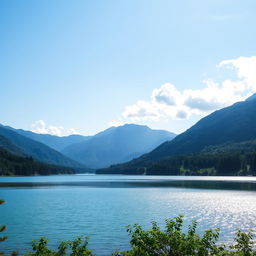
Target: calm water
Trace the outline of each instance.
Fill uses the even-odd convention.
[[[0,177],[0,198],[6,199],[6,203],[0,207],[0,224],[6,224],[8,228],[6,234],[10,238],[2,244],[0,250],[5,251],[18,250],[23,251],[31,246],[31,241],[40,237],[45,236],[51,239],[50,245],[54,246],[62,239],[66,240],[82,235],[90,236],[90,248],[94,249],[97,255],[109,255],[117,248],[124,249],[129,247],[125,225],[139,223],[148,228],[152,220],[158,221],[160,225],[164,224],[164,219],[176,216],[180,214],[186,215],[186,225],[193,219],[199,221],[199,232],[206,229],[220,227],[223,241],[231,241],[235,230],[239,228],[246,230],[255,228],[256,220],[256,178],[248,177],[241,178],[223,177],[199,177],[149,176],[89,175],[73,175],[71,176],[23,177]]]

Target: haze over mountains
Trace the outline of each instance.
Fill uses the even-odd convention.
[[[152,150],[163,142],[174,138],[175,134],[166,131],[156,130],[152,130],[146,126],[132,125],[126,125],[119,127],[112,127],[93,136],[72,135],[64,137],[60,137],[47,134],[39,134],[10,127],[1,125],[0,128],[0,148],[19,156],[31,156],[36,160],[44,163],[70,167],[77,169],[87,171],[87,167],[94,168],[111,166],[109,165],[130,160]]]
[[[90,139],[92,136],[73,135],[65,136],[61,137],[48,134],[40,134],[29,131],[27,131],[20,129],[15,129],[11,127],[6,127],[22,135],[31,139],[42,143],[58,151],[60,151],[72,144],[77,143]]]
[[[113,169],[133,169],[145,167],[151,163],[158,161],[171,156],[185,155],[193,153],[198,153],[208,146],[213,145],[217,145],[229,142],[239,142],[248,141],[256,139],[256,95],[254,94],[245,101],[236,103],[233,105],[214,112],[202,119],[189,129],[183,133],[177,136],[171,141],[165,142],[151,152],[123,165],[113,166]]]
[[[153,164],[165,161],[165,165],[167,165],[166,159],[175,156],[186,156],[197,153],[210,154],[213,152],[223,153],[223,149],[235,152],[247,152],[254,151],[256,136],[256,95],[253,95],[245,101],[236,103],[233,105],[214,112],[202,119],[189,129],[183,133],[175,137],[175,134],[161,130],[153,130],[145,126],[130,124],[117,127],[112,127],[93,136],[74,135],[63,137],[54,136],[46,134],[38,134],[31,132],[0,125],[0,149],[4,151],[2,155],[8,156],[5,151],[20,157],[31,157],[37,161],[48,164],[69,167],[79,170],[88,171],[88,167],[93,169],[106,168],[98,171],[98,173],[113,173],[123,170],[140,170]],[[233,143],[242,143],[237,145]],[[210,147],[213,151],[209,150]]]
[[[5,138],[5,147],[2,143],[2,148],[8,151],[12,146],[13,150],[10,152],[20,155],[19,152],[26,156],[30,156],[39,161],[45,163],[63,166],[78,168],[82,168],[85,167],[81,164],[63,155],[59,152],[51,148],[44,144],[26,137],[21,135],[8,127],[0,126],[0,135]]]
[[[129,124],[117,127],[112,127],[102,132],[97,134],[91,138],[79,143],[73,144],[64,149],[62,153],[71,158],[92,168],[97,168],[106,167],[116,163],[128,161],[143,154],[151,151],[163,142],[172,140],[175,136],[175,134],[161,130],[153,130],[145,126]]]

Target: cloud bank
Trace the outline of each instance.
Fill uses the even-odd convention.
[[[147,101],[139,100],[134,104],[126,106],[119,120],[111,122],[111,124],[118,124],[128,122],[138,123],[148,121],[178,120],[189,119],[193,114],[202,117],[207,115],[214,111],[232,104],[243,100],[256,92],[256,56],[250,57],[242,57],[235,59],[221,61],[217,66],[219,68],[231,69],[235,71],[236,75],[236,80],[227,79],[220,82],[215,82],[214,80],[210,79],[203,81],[204,88],[198,90],[188,89],[181,91],[176,86],[171,83],[166,83],[152,91],[151,98]]]
[[[56,126],[48,125],[42,120],[38,120],[33,124],[31,126],[31,131],[36,133],[43,134],[48,134],[58,136],[66,136],[75,134],[79,134],[76,130],[72,128],[68,129],[63,128],[65,127],[60,126]]]

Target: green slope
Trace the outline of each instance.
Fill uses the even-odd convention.
[[[11,153],[21,156],[25,156],[25,155],[22,150],[13,144],[6,138],[4,136],[0,135],[0,148],[4,149],[10,152]]]
[[[0,128],[0,135],[10,142],[10,143],[16,147],[15,152],[14,152],[7,147],[4,147],[4,149],[17,154],[16,150],[21,151],[23,155],[30,156],[39,161],[42,162],[56,165],[72,167],[77,168],[81,168],[85,167],[83,165],[76,162],[77,161],[72,160],[53,149],[43,144],[36,141],[30,139],[2,126]]]
[[[47,164],[41,163],[37,161],[30,157],[24,157],[15,155],[7,151],[0,147],[0,176],[17,175],[26,175],[24,176],[33,175],[40,175],[61,174],[72,174],[76,172],[73,169],[65,167],[55,166]]]
[[[112,174],[116,173],[123,174],[136,174],[159,175],[251,175],[256,176],[256,140],[251,141],[249,141],[238,143],[226,143],[221,145],[209,146],[199,153],[177,156],[171,156],[161,160],[144,165],[144,167],[124,165],[117,165],[112,168],[101,169],[96,172],[99,174]]]
[[[152,163],[171,156],[185,155],[202,151],[205,147],[231,142],[241,142],[256,139],[256,99],[252,99],[243,102],[239,102],[229,107],[217,111],[202,119],[197,123],[185,132],[179,135],[171,141],[164,143],[148,154],[146,154],[141,157],[122,165],[114,166],[111,169],[129,169],[134,171],[147,166]]]
[[[58,151],[60,151],[69,146],[75,143],[79,143],[80,142],[85,141],[91,138],[91,136],[73,135],[65,136],[61,137],[48,134],[38,134],[30,131],[26,131],[21,129],[16,129],[7,126],[6,128],[10,129],[21,135],[31,139],[42,143]]]

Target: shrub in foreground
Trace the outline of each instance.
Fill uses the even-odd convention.
[[[88,248],[88,238],[79,237],[71,241],[64,241],[60,242],[60,243],[57,250],[50,249],[48,246],[48,241],[46,238],[42,238],[41,237],[39,241],[33,241],[32,243],[32,247],[33,251],[32,252],[28,252],[23,256],[62,256],[66,255],[75,256],[93,256],[92,252]]]
[[[219,229],[206,230],[202,236],[196,233],[197,223],[194,221],[189,227],[186,233],[183,230],[183,217],[180,216],[173,219],[167,219],[166,222],[165,229],[162,231],[156,222],[152,222],[152,228],[148,230],[143,230],[141,226],[136,224],[132,226],[128,226],[127,230],[131,237],[130,243],[131,247],[131,250],[123,252],[117,252],[112,255],[117,256],[189,256],[251,256],[256,255],[256,253],[253,249],[252,233],[244,233],[240,231],[237,232],[234,245],[230,246],[218,243],[219,235]]]
[[[112,254],[112,256],[256,256],[252,234],[251,232],[246,233],[239,231],[236,234],[233,245],[219,244],[219,229],[214,229],[206,230],[201,236],[196,232],[197,226],[197,222],[193,221],[191,225],[189,225],[187,232],[184,232],[183,223],[183,217],[180,216],[175,218],[166,220],[165,227],[162,231],[156,222],[152,222],[152,227],[148,230],[144,230],[140,225],[136,224],[132,226],[128,226],[127,231],[131,237],[130,243],[131,249],[127,251],[118,251]],[[61,242],[56,250],[51,249],[49,248],[47,239],[42,238],[38,241],[32,241],[32,252],[28,252],[23,256],[63,256],[67,255],[74,256],[93,256],[92,251],[88,249],[88,238],[79,237],[74,240],[66,242]]]

